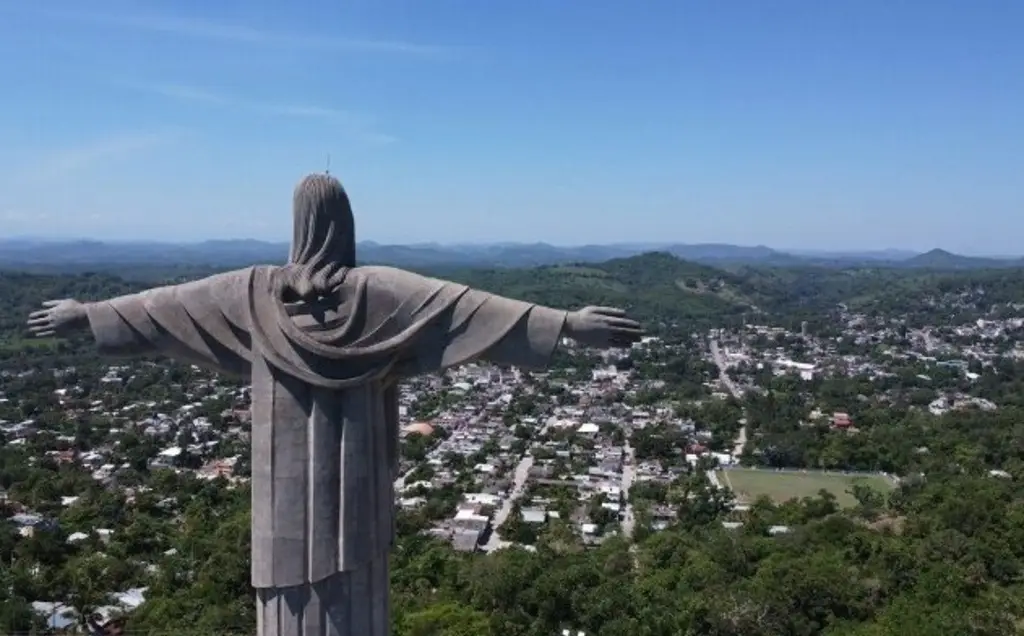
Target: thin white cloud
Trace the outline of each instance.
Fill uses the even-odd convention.
[[[208,90],[204,88],[178,84],[146,84],[128,83],[127,87],[175,100],[202,104],[215,107],[238,109],[269,116],[319,120],[336,126],[350,135],[372,143],[384,144],[396,141],[394,137],[375,131],[373,118],[348,111],[317,106],[286,104],[250,99]]]
[[[175,129],[146,132],[129,132],[111,135],[75,144],[42,151],[34,157],[30,157],[4,178],[3,186],[11,192],[27,187],[37,187],[42,184],[51,184],[55,181],[107,168],[120,162],[174,143],[184,135],[186,131]],[[11,220],[10,215],[25,211],[14,207],[13,212],[7,210],[3,220]]]
[[[51,214],[44,212],[33,213],[27,210],[19,208],[11,208],[0,211],[0,221],[7,223],[20,223],[33,221],[50,220]]]
[[[30,170],[35,177],[48,178],[58,177],[87,170],[99,165],[119,160],[132,155],[172,143],[180,138],[182,131],[163,131],[159,132],[130,133],[111,136],[76,146],[60,149],[45,157]]]
[[[214,22],[200,19],[161,15],[119,15],[93,12],[43,9],[40,14],[48,18],[104,27],[147,32],[177,37],[218,41],[239,44],[307,50],[326,50],[414,55],[428,57],[448,57],[459,51],[455,47],[427,45],[403,41],[351,38],[269,31],[238,25]]]
[[[214,105],[225,106],[237,105],[236,101],[227,99],[223,96],[199,88],[178,84],[127,84],[130,88],[153,93],[176,100],[198,102]]]

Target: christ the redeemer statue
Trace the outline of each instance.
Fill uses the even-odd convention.
[[[382,636],[389,633],[388,553],[393,540],[393,485],[399,460],[396,383],[402,379],[478,360],[533,369],[544,368],[562,335],[593,347],[628,346],[642,337],[641,326],[617,309],[594,307],[568,312],[510,299],[382,265],[356,267],[354,222],[348,198],[339,181],[327,175],[312,175],[301,181],[294,194],[294,230],[289,265],[257,266],[99,302],[49,301],[29,318],[29,330],[40,336],[62,336],[78,329],[90,329],[101,353],[116,355],[157,353],[252,380],[252,584],[256,589],[259,636]]]

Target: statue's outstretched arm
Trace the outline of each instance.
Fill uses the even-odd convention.
[[[179,360],[230,373],[245,375],[249,370],[250,342],[243,308],[247,286],[246,270],[221,274],[185,284],[161,287],[98,302],[84,303],[71,299],[47,301],[42,309],[31,314],[28,323],[30,331],[39,337],[64,336],[79,330],[89,329],[101,353],[117,355],[163,354]]]
[[[372,283],[385,293],[397,295],[396,302],[415,297],[425,289],[444,291],[433,296],[449,303],[439,312],[428,303],[423,312],[430,315],[430,326],[418,332],[415,343],[400,368],[400,376],[432,372],[480,359],[499,364],[540,370],[548,365],[552,354],[562,336],[570,337],[587,346],[601,347],[628,346],[643,335],[641,325],[626,317],[623,311],[610,308],[593,307],[571,312],[513,299],[396,269],[382,267],[365,269]]]
[[[494,363],[531,369],[547,368],[553,350],[562,336],[570,338],[585,346],[598,348],[627,347],[641,338],[644,332],[640,324],[626,316],[625,312],[619,309],[606,307],[589,307],[576,311],[567,311],[512,299],[471,288],[452,309],[450,328],[446,334],[446,346],[453,346],[462,341],[472,349],[479,348],[478,357]]]

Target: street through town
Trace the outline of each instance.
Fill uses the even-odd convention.
[[[727,372],[728,365],[721,350],[718,341],[713,339],[710,342],[710,350],[713,360],[718,368],[720,373],[720,379],[722,383],[732,396],[737,399],[741,399],[742,393],[728,375]],[[747,435],[746,426],[744,423],[734,439],[733,457],[739,457],[742,453],[747,441]]]
[[[624,537],[631,539],[633,535],[635,524],[635,517],[633,507],[629,500],[629,493],[635,477],[635,451],[627,439],[624,449],[624,456],[622,469],[621,492],[622,500],[625,506],[622,524],[622,532]]]
[[[401,493],[404,489],[406,484],[405,483],[408,477],[415,471],[417,467],[413,467],[413,468],[407,471],[396,479],[394,483],[394,493]]]
[[[513,503],[522,496],[534,459],[532,455],[527,452],[514,469],[513,483],[501,507],[495,514],[493,518],[490,537],[482,549],[486,552],[490,552],[508,544],[500,539],[498,529],[507,519],[512,509]]]

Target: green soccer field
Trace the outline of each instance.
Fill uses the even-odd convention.
[[[856,483],[861,483],[886,494],[895,486],[890,479],[881,475],[854,475],[832,474],[817,471],[797,472],[756,469],[733,468],[725,470],[719,470],[717,474],[722,485],[731,488],[740,503],[751,503],[763,494],[780,503],[795,498],[814,496],[823,489],[835,495],[839,504],[845,507],[856,506],[856,500],[847,492]]]

